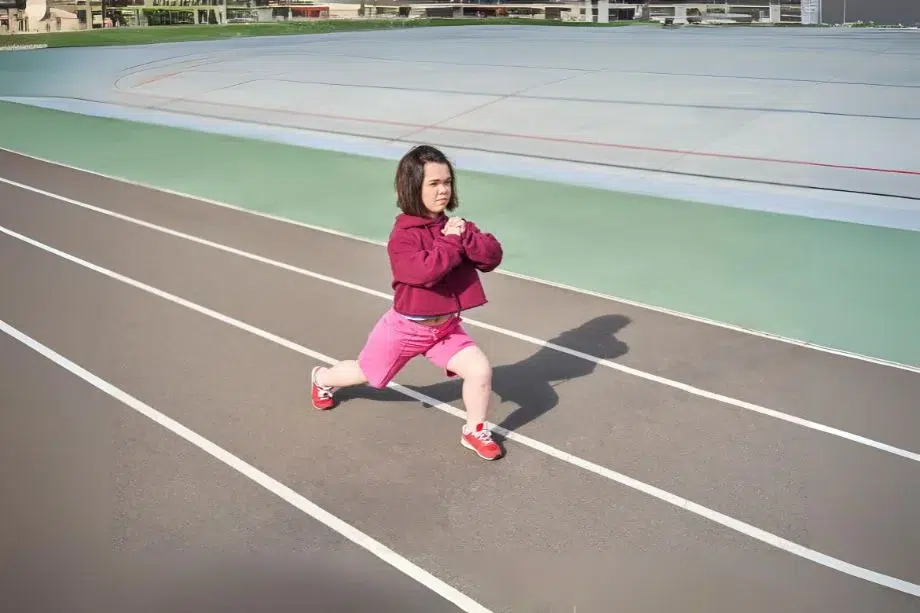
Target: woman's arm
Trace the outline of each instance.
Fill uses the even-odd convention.
[[[490,272],[501,264],[503,257],[503,250],[500,242],[491,234],[483,232],[472,222],[466,221],[462,238],[462,242],[465,255],[481,272]]]
[[[448,272],[462,262],[464,248],[458,235],[440,235],[436,237],[433,247],[429,250],[423,249],[420,238],[407,231],[398,231],[391,234],[387,247],[394,279],[400,283],[423,287],[431,287],[438,283]]]

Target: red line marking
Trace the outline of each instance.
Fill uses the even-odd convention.
[[[162,80],[173,77],[191,68],[195,68],[209,62],[206,60],[193,59],[172,63],[173,67],[185,65],[182,69],[173,72],[155,75],[130,87],[134,88],[138,87]],[[144,70],[142,70],[125,76],[132,76],[144,72]]]
[[[168,73],[154,76],[148,79],[141,81],[131,87],[138,87],[142,86],[165,79],[172,77],[178,74],[177,72],[171,72],[173,73]]]
[[[418,131],[433,130],[480,135],[499,136],[517,139],[601,147],[606,148],[702,157],[816,167],[845,170],[913,176],[920,176],[920,170],[897,169],[851,165],[734,154],[704,152],[639,145],[635,145],[559,137],[542,136],[500,131],[418,124],[391,120],[369,119],[348,116],[283,109],[268,109],[233,103],[218,103],[199,101],[186,99],[182,101],[197,104],[228,107],[264,113],[280,113],[293,115],[398,127],[411,128]],[[161,96],[142,94],[133,94],[175,102],[176,100]]]

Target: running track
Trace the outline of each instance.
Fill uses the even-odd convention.
[[[2,545],[9,566],[0,595],[0,609],[14,611],[200,611],[204,601],[220,611],[438,611],[772,613],[776,611],[893,612],[920,611],[920,411],[920,374],[755,336],[502,275],[487,276],[490,305],[471,314],[469,328],[496,364],[493,421],[510,431],[505,459],[487,464],[459,446],[460,388],[417,360],[387,392],[354,391],[337,410],[321,413],[310,408],[307,375],[314,364],[354,356],[386,303],[388,262],[378,246],[3,153],[0,157],[0,317],[2,474],[7,516]]]

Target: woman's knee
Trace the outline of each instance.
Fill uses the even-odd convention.
[[[476,381],[486,385],[491,384],[493,373],[492,367],[487,358],[483,355],[481,360],[477,364],[474,370],[472,378]]]
[[[456,355],[449,367],[450,370],[454,372],[466,381],[482,385],[490,385],[492,380],[493,370],[487,357],[477,346],[471,346]]]

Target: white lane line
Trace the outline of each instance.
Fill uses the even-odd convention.
[[[537,440],[489,423],[496,433],[532,449],[673,505],[779,549],[848,575],[912,595],[920,597],[920,585],[861,567],[808,548],[662,489],[656,487],[569,453]],[[337,363],[336,359],[211,309],[92,263],[1,226],[1,232],[61,258],[219,321],[305,356],[330,365]],[[462,420],[466,417],[465,411],[394,382],[387,386],[402,394]]]
[[[465,611],[471,613],[492,613],[488,609],[371,537],[320,507],[295,491],[204,437],[87,370],[0,319],[0,330],[112,397],[140,413],[214,457],[306,514],[350,540]]]
[[[536,277],[510,271],[499,268],[495,273],[604,300],[618,303],[700,323],[842,357],[912,372],[920,373],[920,368],[910,365],[824,346],[817,344],[739,326],[665,308],[639,302]],[[51,165],[125,184],[182,198],[274,221],[377,246],[385,246],[384,242],[247,208],[146,183],[83,168],[6,148],[0,146],[0,150]],[[0,177],[0,181],[22,187],[22,185]]]
[[[465,322],[483,329],[588,361],[594,364],[717,402],[777,419],[863,445],[920,463],[920,453],[907,450],[860,435],[793,415],[666,378],[544,340],[465,317]],[[140,226],[294,273],[390,301],[393,295],[312,271],[168,228],[57,194],[0,177],[0,182]]]

